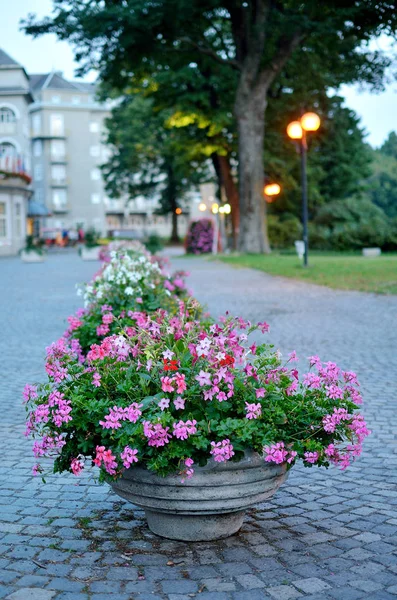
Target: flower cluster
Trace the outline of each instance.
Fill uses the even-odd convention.
[[[191,222],[186,240],[186,252],[194,254],[200,254],[212,252],[213,241],[214,237],[214,229],[213,222],[209,219],[204,218]]]
[[[190,320],[188,312],[184,309],[172,317],[161,311],[151,315],[141,312],[131,314],[131,327],[117,335],[106,336],[100,344],[93,344],[83,364],[65,341],[50,347],[48,361],[57,368],[48,370],[49,382],[42,386],[24,388],[29,414],[29,431],[44,440],[34,447],[37,458],[57,451],[56,469],[80,472],[84,465],[83,457],[90,458],[101,470],[103,478],[119,476],[123,468],[132,468],[136,462],[163,475],[177,471],[185,481],[194,475],[193,465],[204,465],[210,459],[218,463],[241,459],[248,450],[263,454],[265,462],[291,466],[300,458],[306,466],[335,464],[344,469],[360,454],[363,440],[369,434],[362,416],[355,411],[360,387],[354,374],[347,374],[331,363],[314,362],[310,371],[300,377],[290,358],[283,364],[279,354],[266,344],[251,344],[250,335],[266,329],[263,323],[257,325],[232,317],[221,318],[217,325]]]
[[[113,242],[108,246],[112,248],[103,254],[104,264],[90,283],[79,287],[78,293],[84,297],[85,308],[77,310],[76,314],[68,317],[69,326],[64,335],[65,339],[73,339],[79,343],[82,355],[87,354],[92,344],[100,342],[104,338],[132,325],[131,314],[137,310],[151,312],[162,308],[173,314],[178,312],[180,301],[187,302],[191,296],[185,281],[187,273],[183,271],[178,271],[172,274],[168,274],[166,260],[153,256],[138,242]],[[196,315],[201,314],[201,308],[196,301],[190,300],[190,311]]]
[[[361,454],[363,441],[369,433],[363,417],[356,409],[362,400],[356,373],[341,370],[334,362],[322,362],[318,356],[310,356],[308,372],[298,373],[296,352],[290,353],[286,361],[268,344],[257,339],[267,334],[269,326],[265,321],[255,324],[238,317],[224,316],[217,323],[194,318],[190,304],[178,299],[172,311],[148,306],[152,300],[171,300],[176,289],[185,289],[182,274],[165,280],[162,268],[145,254],[124,254],[111,254],[110,260],[86,290],[87,306],[68,319],[69,327],[64,337],[48,347],[45,368],[49,381],[38,386],[26,385],[23,396],[28,415],[26,433],[34,438],[33,452],[37,460],[48,457],[54,459],[54,472],[69,471],[78,476],[89,462],[99,467],[101,480],[114,479],[136,464],[162,475],[178,472],[184,482],[193,477],[195,469],[209,462],[222,463],[241,460],[247,451],[262,454],[265,463],[284,464],[289,468],[299,459],[306,467],[335,465],[344,470]],[[43,473],[43,466],[36,464],[34,474]]]

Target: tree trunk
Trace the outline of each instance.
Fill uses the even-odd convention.
[[[227,200],[231,207],[232,234],[233,238],[233,249],[237,249],[237,243],[239,227],[239,198],[238,189],[231,172],[230,160],[228,156],[221,155],[214,153],[212,156],[213,163],[220,185],[224,188]]]
[[[232,175],[229,157],[218,155],[218,160],[221,176],[227,199],[231,207],[231,214],[233,238],[233,249],[237,249],[237,242],[239,231],[240,218],[239,209],[239,196],[238,189]]]
[[[266,207],[263,194],[264,180],[263,152],[264,142],[264,116],[266,105],[267,86],[263,84],[250,85],[243,76],[237,93],[235,109],[239,140],[238,146],[239,150],[239,188],[240,210],[240,224],[239,247],[240,251],[250,253],[270,253],[270,246],[267,232]]]
[[[172,213],[172,231],[170,241],[174,243],[179,243],[180,240],[178,232],[178,216],[175,211],[176,211],[176,201],[175,203],[175,208],[173,208]]]

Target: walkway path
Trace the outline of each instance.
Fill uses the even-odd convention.
[[[104,487],[84,478],[78,486],[73,476],[52,476],[45,485],[31,476],[30,443],[22,438],[24,413],[19,400],[23,383],[41,378],[43,371],[43,349],[64,331],[64,318],[80,305],[74,289],[74,282],[88,280],[97,265],[80,261],[74,254],[58,255],[39,265],[26,265],[13,258],[0,260],[2,334],[0,338],[0,408],[0,597],[15,600],[184,600],[195,598],[202,600],[292,600],[296,598],[316,600],[396,599],[397,595],[397,354],[396,349],[397,297],[384,297],[348,292],[339,292],[245,270],[236,271],[222,264],[196,259],[174,258],[174,267],[190,270],[193,292],[215,315],[227,309],[248,319],[266,319],[272,326],[270,338],[284,353],[294,349],[303,357],[316,352],[325,360],[334,360],[358,372],[365,391],[365,413],[373,432],[361,461],[347,471],[294,468],[286,485],[278,492],[274,500],[251,511],[239,535],[217,543],[187,544],[163,540],[148,532],[141,511],[121,501]]]

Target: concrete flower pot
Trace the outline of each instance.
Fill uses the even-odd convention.
[[[121,478],[111,484],[114,491],[123,498],[144,509],[149,527],[153,533],[167,538],[185,541],[204,541],[225,538],[237,532],[242,526],[245,510],[271,497],[286,479],[288,475],[285,464],[279,465],[265,463],[262,457],[255,453],[249,453],[239,462],[216,463],[212,460],[204,467],[196,467],[193,478],[182,483],[180,475],[168,476],[164,478],[137,466],[125,470]]]
[[[44,262],[46,257],[44,253],[40,254],[40,253],[34,251],[30,251],[22,250],[20,254],[21,260],[26,263],[40,263]]]
[[[90,261],[99,260],[99,255],[101,247],[99,246],[89,247],[83,246],[81,249],[81,258],[86,261]]]

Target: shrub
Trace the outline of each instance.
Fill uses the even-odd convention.
[[[186,253],[199,254],[210,253],[212,252],[214,233],[214,226],[212,220],[210,219],[203,218],[190,223],[186,241]]]
[[[268,216],[268,226],[269,238],[271,246],[276,249],[281,249],[293,247],[295,240],[300,240],[302,237],[302,226],[298,218],[293,215],[287,213],[285,216],[271,215]]]
[[[348,199],[349,200],[331,202],[321,207],[311,227],[311,246],[320,249],[348,250],[359,249],[369,246],[383,246],[388,238],[388,225],[387,218],[383,211],[368,200]]]
[[[161,239],[157,234],[153,233],[147,239],[144,243],[145,246],[148,251],[154,254],[158,252],[164,248],[163,243]]]

